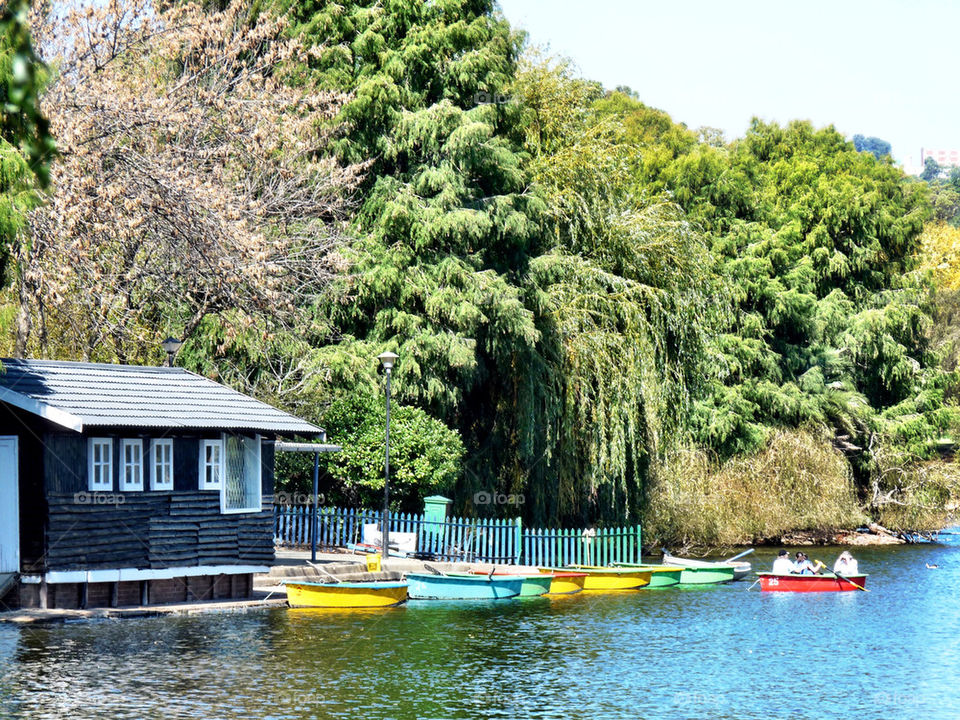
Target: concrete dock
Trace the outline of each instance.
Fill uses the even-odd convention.
[[[244,600],[209,601],[86,609],[28,609],[0,612],[0,622],[25,625],[34,624],[209,613],[240,612],[259,609],[285,607],[287,603],[285,581],[326,582],[336,580],[347,582],[386,580],[400,580],[405,573],[418,572],[466,572],[474,570],[490,571],[494,566],[488,563],[442,562],[427,562],[415,559],[393,558],[383,561],[379,572],[367,572],[367,555],[335,552],[318,552],[315,564],[311,560],[311,551],[281,548],[276,551],[276,560],[269,573],[255,575],[252,597]],[[513,570],[523,570],[521,566],[508,566]],[[537,572],[536,568],[527,568],[532,572]]]

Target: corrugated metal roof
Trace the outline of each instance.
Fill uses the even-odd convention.
[[[86,427],[141,427],[261,431],[285,434],[321,434],[322,430],[314,425],[206,378],[180,368],[153,367],[56,361],[3,359],[0,371],[0,400],[32,412],[60,425],[79,431]]]

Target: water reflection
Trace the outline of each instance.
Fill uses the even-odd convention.
[[[401,718],[628,717],[633,718],[960,717],[960,601],[956,595],[958,547],[943,545],[857,551],[871,593],[787,594],[748,591],[749,581],[720,587],[459,604],[419,602],[392,609],[352,612],[305,609],[89,623],[39,628],[0,627],[0,716],[40,718],[309,718],[384,717]],[[772,551],[754,554],[755,567],[768,567]],[[822,560],[832,560],[836,552],[817,551]]]

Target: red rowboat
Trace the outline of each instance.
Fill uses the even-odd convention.
[[[793,574],[787,575],[768,573],[758,573],[761,591],[815,592],[856,591],[865,586],[866,574],[853,575],[842,578],[832,575],[805,575]]]

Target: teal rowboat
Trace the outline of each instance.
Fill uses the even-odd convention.
[[[408,591],[408,599],[471,600],[481,599],[485,600],[513,598],[520,596],[525,576],[503,575],[438,575],[423,573],[410,573],[405,576],[409,584]]]
[[[677,567],[666,567],[659,565],[654,565],[634,563],[614,563],[614,567],[618,567],[649,570],[652,572],[650,582],[645,589],[652,589],[677,586],[681,582],[683,568]]]
[[[520,578],[523,580],[519,597],[535,597],[543,595],[550,591],[551,584],[553,580],[553,575],[547,574],[526,574],[501,571],[494,573],[494,577],[502,577],[506,576],[514,578]],[[489,576],[489,573],[479,570],[469,572],[469,576]],[[463,575],[463,573],[451,573],[451,575]]]

